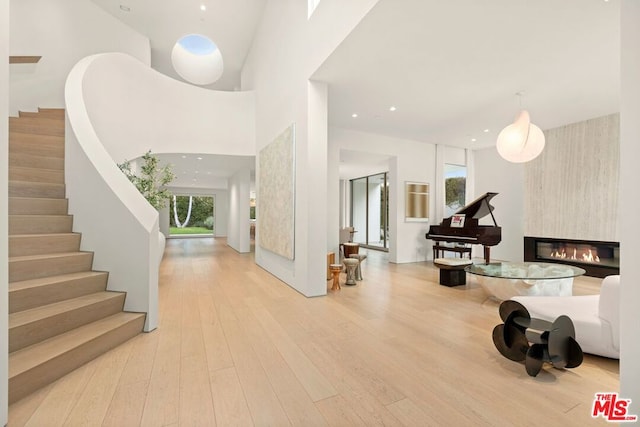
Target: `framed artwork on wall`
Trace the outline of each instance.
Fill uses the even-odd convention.
[[[259,214],[257,220],[257,227],[259,235],[259,245],[263,248],[290,260],[294,259],[295,214],[294,210],[295,200],[295,124],[291,125],[259,152],[258,198]]]
[[[429,218],[429,183],[413,182],[405,182],[405,222],[428,222]]]

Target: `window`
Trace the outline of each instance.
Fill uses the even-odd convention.
[[[309,20],[311,16],[320,2],[322,0],[308,0],[308,18]]]
[[[445,178],[445,204],[444,217],[447,218],[465,205],[466,187],[467,170],[466,166],[455,165],[451,164],[445,164],[444,170]]]

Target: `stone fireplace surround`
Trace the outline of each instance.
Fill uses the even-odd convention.
[[[618,224],[619,162],[619,114],[613,114],[544,131],[547,142],[542,155],[525,165],[524,232],[524,260],[564,263],[584,268],[589,276],[600,277],[619,273],[619,229]],[[536,252],[535,238],[556,245],[562,242],[569,242],[573,245],[591,245],[599,247],[605,254],[616,253],[615,261],[607,255],[605,262],[587,264],[569,259],[540,259]]]

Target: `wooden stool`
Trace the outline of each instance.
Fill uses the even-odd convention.
[[[329,268],[333,276],[333,283],[331,289],[332,291],[336,291],[341,289],[341,287],[339,281],[339,277],[340,273],[342,270],[342,264],[330,264]]]
[[[330,265],[333,264],[335,264],[335,253],[333,252],[328,252],[327,255],[327,276],[326,280],[331,280],[332,278],[332,274],[330,269]]]
[[[456,258],[437,258],[433,261],[440,271],[440,285],[451,286],[466,285],[466,276],[465,267],[472,264],[472,259]]]
[[[361,262],[368,257],[367,256],[366,254],[350,254],[349,257],[358,260],[358,264],[356,270],[356,280],[363,280],[363,278],[361,272]]]
[[[345,285],[356,285],[356,275],[355,271],[359,263],[359,260],[352,258],[346,258],[343,260],[347,275]]]

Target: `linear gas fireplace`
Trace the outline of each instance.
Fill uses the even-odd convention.
[[[605,277],[609,275],[619,274],[619,242],[594,241],[548,238],[532,237],[524,237],[524,261],[540,261],[573,265],[585,269],[587,276],[600,277]]]

